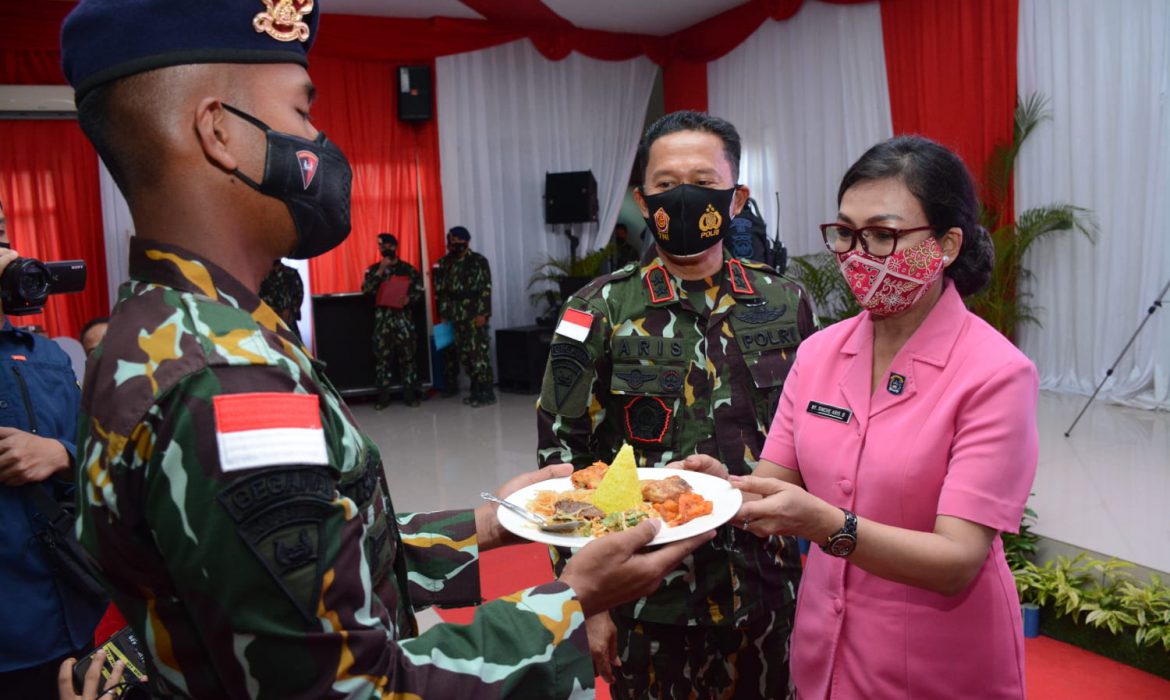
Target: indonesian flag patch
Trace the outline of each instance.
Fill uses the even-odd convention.
[[[570,308],[565,310],[561,320],[556,329],[557,333],[582,343],[589,336],[593,318],[593,314]]]
[[[319,397],[314,395],[279,393],[245,393],[241,394],[220,395],[213,397],[218,452],[222,471],[226,473],[261,467],[291,464],[314,465],[328,465],[328,458],[319,409]]]

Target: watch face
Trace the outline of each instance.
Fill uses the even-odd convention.
[[[852,553],[856,543],[856,538],[846,535],[838,535],[833,537],[829,544],[828,550],[831,555],[839,557],[845,557]]]

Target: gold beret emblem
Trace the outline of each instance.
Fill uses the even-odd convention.
[[[257,33],[266,33],[276,40],[285,42],[296,41],[307,41],[310,34],[309,26],[302,18],[314,10],[314,0],[261,0],[267,10],[257,14],[253,20],[253,26]]]

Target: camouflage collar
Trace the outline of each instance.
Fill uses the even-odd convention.
[[[130,241],[129,274],[132,279],[201,295],[242,309],[251,313],[260,305],[260,298],[219,266],[191,252],[180,247],[134,236]]]
[[[680,280],[667,269],[660,255],[656,255],[642,266],[643,289],[646,295],[648,306],[659,307],[676,303],[681,299],[677,290]],[[742,262],[724,249],[723,262],[718,280],[721,295],[728,294],[738,299],[750,299],[758,296],[750,276]]]
[[[254,317],[259,324],[277,332],[299,345],[299,341],[286,329],[272,310],[260,300],[258,295],[217,265],[183,248],[135,236],[130,240],[129,263],[129,275],[132,280],[165,287],[206,297],[221,303],[241,309]],[[133,293],[128,290],[123,292],[123,296]]]

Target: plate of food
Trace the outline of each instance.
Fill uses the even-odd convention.
[[[599,462],[568,477],[547,480],[522,488],[505,499],[508,503],[540,518],[550,527],[544,529],[527,517],[504,508],[498,510],[499,523],[507,530],[525,539],[557,546],[580,547],[601,536],[633,527],[644,519],[661,519],[663,526],[650,544],[657,545],[684,539],[710,530],[729,521],[740,508],[742,494],[723,479],[702,473],[662,468],[636,468],[632,451],[626,445],[611,465]]]

